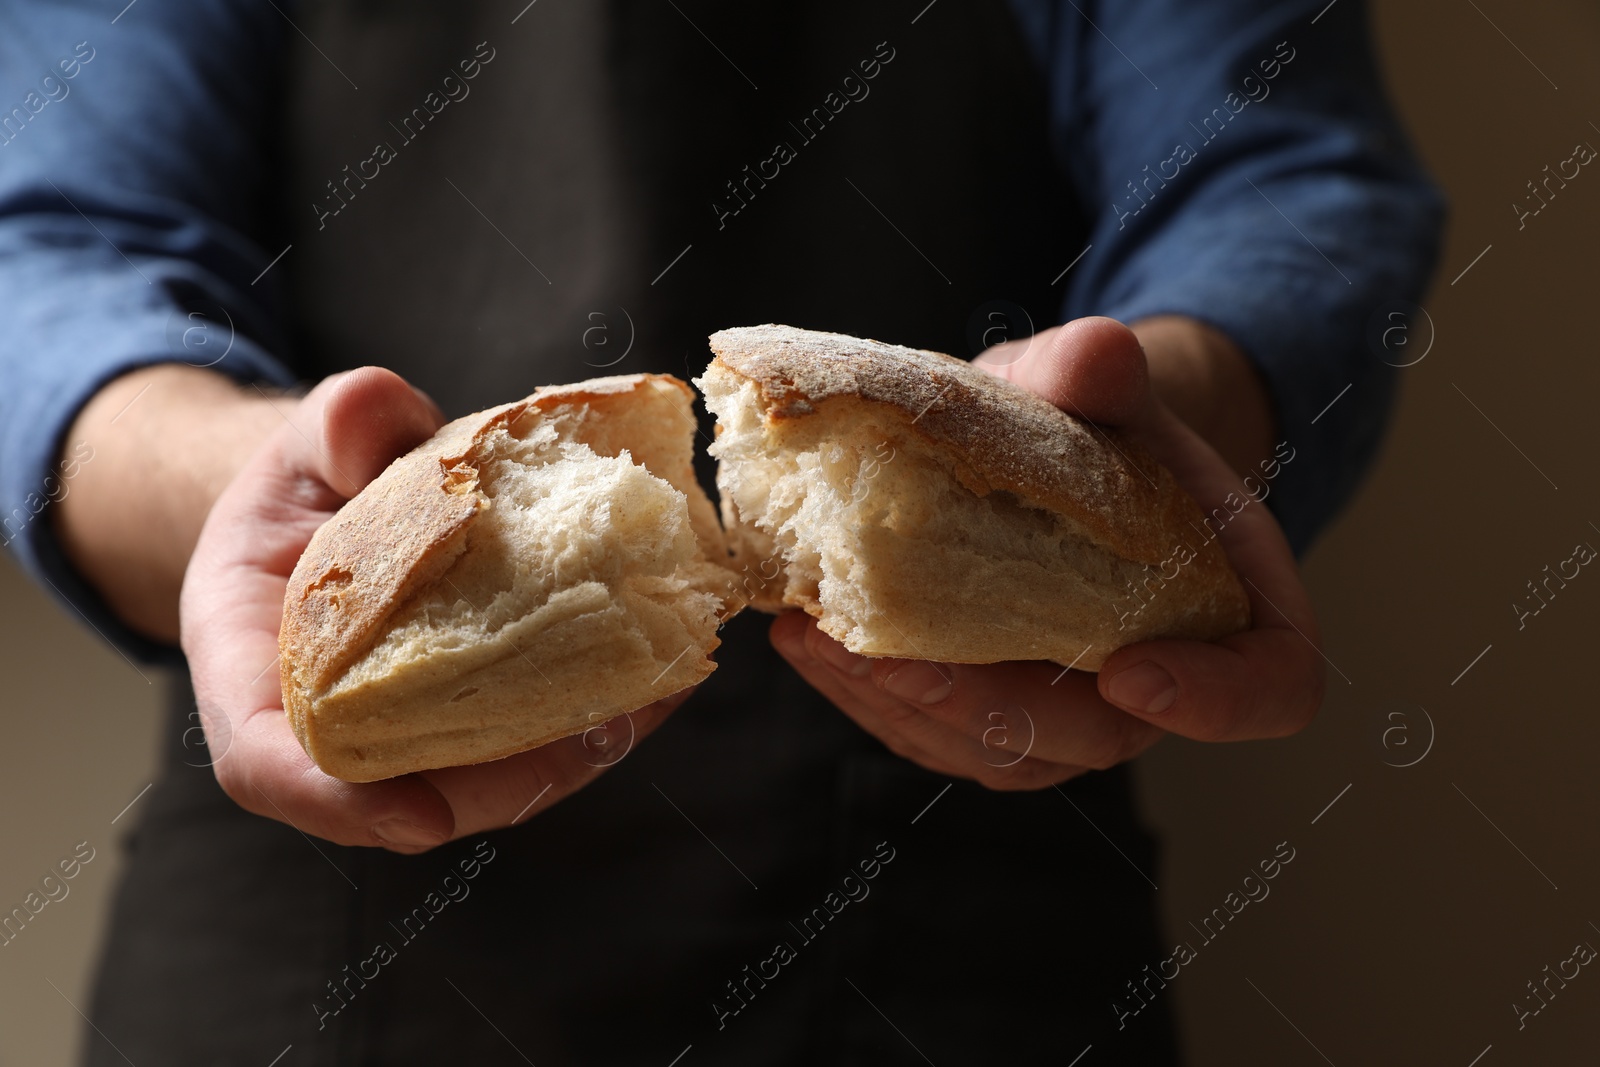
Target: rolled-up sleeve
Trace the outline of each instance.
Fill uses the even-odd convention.
[[[273,279],[255,280],[280,250],[259,244],[267,174],[264,157],[278,85],[283,19],[270,4],[243,0],[133,4],[118,14],[116,4],[0,1],[0,197],[0,527],[0,537],[26,570],[73,604],[101,631],[135,654],[163,658],[171,653],[123,628],[67,563],[51,535],[48,508],[67,494],[93,443],[66,442],[65,435],[83,404],[110,379],[142,366],[175,361],[204,366],[245,381],[292,382],[292,375],[271,353],[282,351]]]
[[[1050,79],[1054,148],[1092,215],[1088,251],[1069,276],[1063,315],[1105,314],[1127,322],[1158,314],[1181,314],[1212,324],[1233,340],[1260,371],[1269,390],[1289,462],[1278,469],[1266,497],[1299,553],[1352,493],[1380,444],[1400,373],[1368,339],[1374,317],[1419,301],[1436,263],[1445,215],[1443,198],[1417,161],[1388,103],[1372,53],[1365,7],[1359,0],[1271,3],[1260,0],[1079,0],[1075,3],[1018,5]]]

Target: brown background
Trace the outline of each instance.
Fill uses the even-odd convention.
[[[1453,200],[1452,231],[1428,307],[1437,338],[1425,359],[1405,372],[1405,392],[1386,453],[1363,495],[1307,559],[1306,574],[1320,608],[1332,687],[1319,722],[1291,741],[1222,747],[1167,741],[1140,764],[1148,815],[1167,841],[1165,864],[1153,876],[1174,938],[1214,908],[1282,840],[1297,850],[1263,902],[1249,905],[1161,995],[1176,998],[1193,1064],[1451,1064],[1593,1063],[1600,976],[1586,970],[1520,1031],[1511,1006],[1544,965],[1563,961],[1581,939],[1599,945],[1600,864],[1592,839],[1600,817],[1594,625],[1600,578],[1586,570],[1520,632],[1510,605],[1542,568],[1567,558],[1580,540],[1600,546],[1600,503],[1591,399],[1600,380],[1593,335],[1600,170],[1587,168],[1519,233],[1511,203],[1583,140],[1600,147],[1600,7],[1571,0],[1379,3],[1374,13],[1389,82],[1422,152]],[[4,565],[0,565],[0,675],[6,679],[0,765],[0,905],[8,908],[81,840],[98,850],[63,902],[52,904],[0,956],[0,1064],[65,1065],[78,1043],[88,972],[118,861],[116,816],[152,778],[158,675],[143,676]],[[1083,860],[1114,877],[1139,878],[1110,847]]]

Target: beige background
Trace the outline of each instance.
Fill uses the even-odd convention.
[[[1600,169],[1588,168],[1519,233],[1510,203],[1580,140],[1600,146],[1600,8],[1574,0],[1403,2],[1374,12],[1390,83],[1421,149],[1453,200],[1452,232],[1428,308],[1438,336],[1426,359],[1405,372],[1405,395],[1385,457],[1362,497],[1307,560],[1306,573],[1321,610],[1332,686],[1322,717],[1291,741],[1235,746],[1166,742],[1141,764],[1148,811],[1169,846],[1156,882],[1173,932],[1201,919],[1281,840],[1297,849],[1266,900],[1248,906],[1161,995],[1177,998],[1193,1064],[1446,1064],[1593,1063],[1600,974],[1582,973],[1520,1032],[1511,1006],[1544,965],[1566,959],[1579,939],[1599,944],[1600,860],[1592,844],[1600,810],[1595,764],[1600,738],[1592,674],[1600,577],[1585,572],[1519,633],[1510,605],[1530,580],[1586,540],[1600,547],[1592,402],[1600,377],[1592,326],[1600,216]],[[0,1064],[65,1065],[77,1046],[88,973],[118,862],[116,816],[152,778],[158,688],[23,581],[9,564],[0,564],[0,677],[6,678],[0,776],[0,903],[8,908],[81,840],[98,850],[63,902],[52,904],[0,956]],[[1085,864],[1124,864],[1110,849]]]

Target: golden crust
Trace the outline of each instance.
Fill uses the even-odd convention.
[[[1148,452],[1118,432],[1077,419],[1023,388],[948,355],[834,334],[767,325],[725,330],[712,335],[713,365],[758,387],[769,441],[780,449],[816,437],[816,426],[851,424],[875,416],[914,436],[969,490],[981,498],[997,490],[1011,493],[1024,505],[1058,515],[1104,549],[1136,565],[1158,568],[1171,564],[1177,548],[1194,556],[1164,583],[1173,587],[1132,632],[1124,631],[1115,615],[1064,604],[1058,609],[1063,630],[1080,631],[1094,641],[1093,667],[1119,644],[1160,635],[1212,639],[1243,629],[1249,622],[1248,598],[1219,544],[1209,535],[1201,508]],[[818,616],[826,613],[814,599],[784,598]],[[1103,589],[1106,600],[1127,595],[1123,589]],[[969,634],[962,647],[985,644]]]
[[[1118,554],[1139,562],[1158,563],[1171,547],[1165,532],[1187,516],[1181,502],[1187,499],[1166,471],[1144,451],[1118,433],[1072,417],[1031,392],[949,355],[834,334],[769,325],[720,331],[710,337],[711,348],[723,365],[760,386],[770,421],[814,415],[822,403],[834,397],[851,397],[900,410],[929,444],[947,451],[956,462],[957,478],[980,497],[995,489],[1014,493],[1027,504],[1066,515]]]
[[[303,747],[313,751],[310,723],[318,695],[326,691],[383,636],[385,624],[396,610],[445,574],[466,549],[468,531],[487,500],[478,488],[479,468],[488,458],[483,445],[494,431],[564,405],[586,402],[598,407],[627,402],[627,396],[642,387],[673,388],[692,400],[693,391],[671,375],[633,374],[541,388],[527,398],[462,417],[443,426],[433,437],[394,462],[314,534],[288,581],[279,636],[281,682],[286,714]],[[695,522],[703,546],[721,535]]]
[[[394,461],[369,487],[350,501],[314,534],[289,580],[279,638],[281,671],[286,710],[304,744],[304,721],[310,710],[308,695],[326,688],[369,648],[392,612],[417,590],[438,579],[463,552],[468,526],[483,504],[473,451],[492,426],[504,425],[525,410],[525,400],[453,421],[420,447]]]

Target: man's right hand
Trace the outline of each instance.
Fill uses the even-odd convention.
[[[118,463],[124,471],[139,471],[137,451],[151,441],[163,452],[163,466],[188,463],[183,493],[154,477],[117,486],[108,463],[59,519],[78,565],[94,583],[93,547],[117,533],[103,525],[130,508],[144,521],[150,507],[165,508],[168,528],[151,529],[148,521],[123,523],[121,552],[165,535],[177,544],[149,544],[144,554],[155,561],[145,588],[96,582],[116,610],[132,623],[164,618],[162,567],[187,559],[176,615],[215,774],[226,793],[242,807],[333,842],[419,852],[449,840],[518,822],[582,787],[616,762],[616,742],[606,743],[603,760],[592,731],[489,764],[429,771],[365,785],[343,782],[319,771],[295,739],[283,709],[278,664],[278,634],[288,577],[316,529],[393,460],[431,435],[444,420],[433,402],[391,372],[369,367],[328,378],[300,400],[239,394],[223,380],[188,367],[151,370],[150,397],[140,399],[143,432],[123,427]],[[630,724],[615,719],[609,733],[631,739],[650,733],[687,695],[687,691],[632,713]],[[85,409],[73,431],[93,433],[96,418],[141,383],[132,375],[111,385]],[[202,451],[172,455],[174,433]],[[146,625],[145,631],[163,637],[160,625]],[[226,485],[208,499],[206,485]],[[188,529],[198,529],[197,539],[183,543]],[[183,418],[185,395],[194,402]]]

